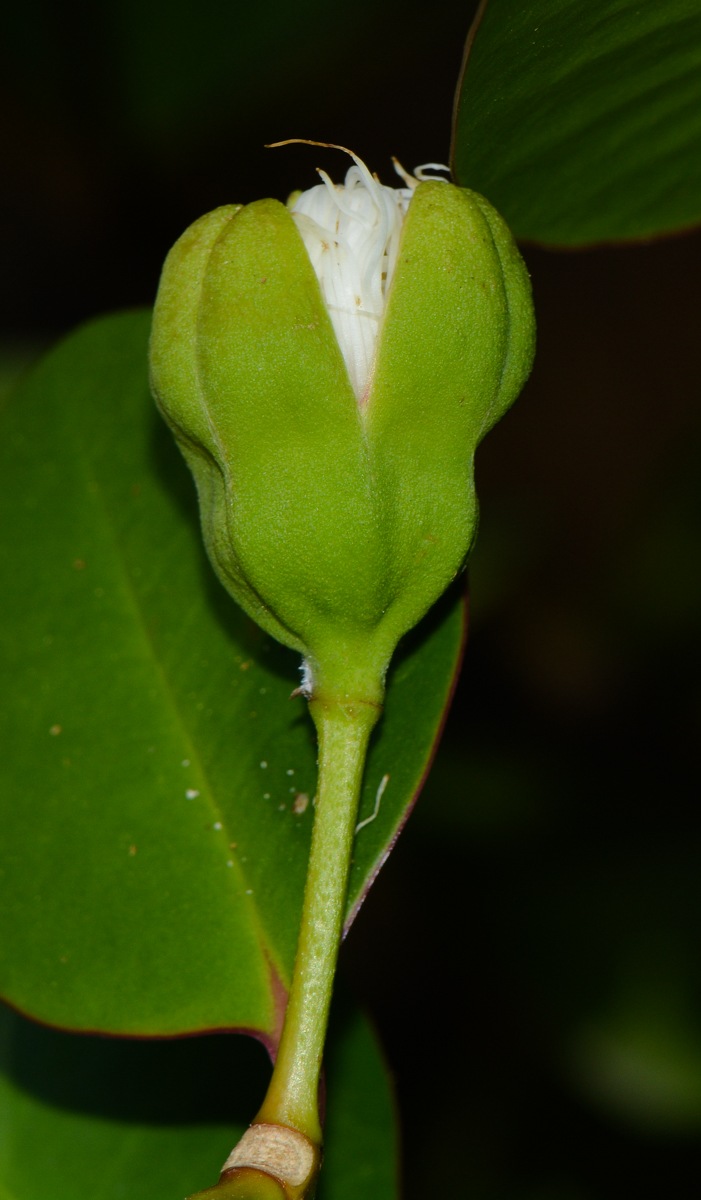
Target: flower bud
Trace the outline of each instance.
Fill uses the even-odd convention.
[[[273,199],[218,209],[191,225],[172,249],[163,268],[150,340],[153,393],[193,472],[198,489],[204,538],[213,567],[235,600],[269,633],[305,656],[305,692],[380,701],[386,667],[399,638],[419,620],[464,566],[477,526],[473,463],[476,444],[516,398],[530,370],[535,337],[528,274],[506,225],[483,197],[439,179],[411,179],[400,168],[406,187],[384,188],[355,157],[342,188],[328,181],[294,197],[291,210]]]

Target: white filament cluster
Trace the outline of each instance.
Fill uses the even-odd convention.
[[[326,172],[318,170],[323,182],[298,196],[291,210],[317,276],[359,405],[366,401],[371,380],[378,334],[386,300],[395,269],[403,224],[414,189],[424,178],[425,168],[449,170],[440,164],[426,164],[416,169],[414,179],[394,160],[395,168],[407,186],[396,189],[382,185],[357,156],[348,151],[355,163],[348,171],[343,185],[334,185]]]

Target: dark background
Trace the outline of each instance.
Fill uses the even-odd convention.
[[[521,399],[478,452],[482,529],[471,569],[472,623],[466,663],[441,749],[419,806],[358,919],[341,957],[346,974],[377,1020],[397,1082],[404,1132],[406,1197],[448,1195],[476,1200],[624,1200],[697,1195],[701,1122],[701,1018],[698,749],[701,730],[701,431],[699,426],[701,234],[694,233],[653,244],[561,253],[526,246],[539,324],[537,365]],[[339,179],[347,166],[339,153],[299,147],[265,151],[263,143],[297,135],[349,145],[391,184],[391,153],[407,166],[447,158],[453,93],[472,6],[451,1],[419,8],[391,0],[360,0],[335,11],[315,0],[244,5],[231,0],[15,0],[6,7],[0,79],[0,394],[41,348],[79,321],[115,307],[152,302],[163,257],[187,223],[217,205],[313,186],[317,163]]]

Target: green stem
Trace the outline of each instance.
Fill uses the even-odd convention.
[[[319,775],[312,840],[295,966],[278,1054],[270,1086],[256,1121],[291,1126],[320,1147],[323,1138],[318,1113],[318,1086],[335,969],[339,950],[360,791],[369,735],[381,712],[377,704],[358,702],[344,704],[314,699],[309,706],[317,728],[319,744]]]

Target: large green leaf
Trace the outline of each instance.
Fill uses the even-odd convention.
[[[398,1188],[398,1141],[392,1088],[375,1033],[349,997],[341,987],[334,995],[325,1059],[327,1102],[326,1108],[324,1161],[316,1200],[393,1200]]]
[[[533,0],[489,0],[473,43],[459,93],[453,156],[456,181],[486,195],[501,212],[518,238],[568,245],[641,237],[682,228],[701,221],[701,8],[696,0]]]
[[[0,805],[0,993],[19,1009],[57,1026],[127,1033],[170,1034],[216,1028],[251,1028],[274,1038],[295,952],[313,811],[317,752],[305,701],[288,697],[298,681],[297,657],[270,640],[240,612],[216,581],[202,549],[192,480],[149,398],[146,373],[147,311],[101,319],[73,335],[39,365],[3,413],[0,429],[0,557],[4,586],[0,609]],[[456,670],[462,635],[462,600],[457,592],[443,602],[399,652],[390,678],[386,712],[371,749],[360,816],[370,815],[381,778],[390,775],[377,819],[359,832],[348,904],[353,913],[384,858],[426,770]]]
[[[260,1104],[271,1071],[264,1049],[250,1038],[222,1035],[169,1041],[145,1042],[81,1036],[43,1028],[0,1006],[0,1200],[144,1200],[176,1200],[216,1181],[221,1165]],[[396,1195],[396,1138],[390,1086],[373,1033],[359,1011],[346,1002],[330,1028],[327,1085],[326,1155],[319,1188],[320,1200],[393,1200]]]

